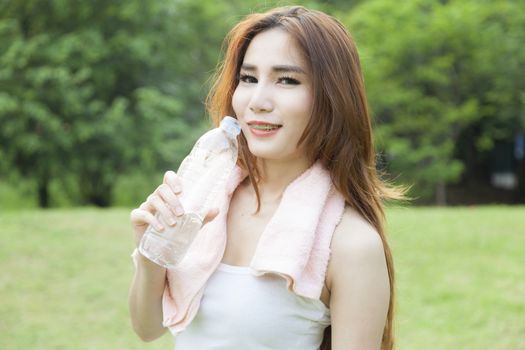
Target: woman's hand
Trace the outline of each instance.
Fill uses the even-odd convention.
[[[181,216],[185,213],[179,198],[182,192],[182,185],[180,179],[175,172],[170,170],[165,173],[163,183],[156,188],[154,192],[147,197],[146,201],[141,204],[138,208],[132,210],[130,216],[135,238],[136,245],[138,246],[146,229],[149,225],[153,225],[156,230],[161,233],[165,230],[163,221],[171,226],[176,226],[177,217]],[[217,208],[209,210],[202,224],[205,224],[215,218],[219,212]],[[161,220],[154,215],[160,213]]]

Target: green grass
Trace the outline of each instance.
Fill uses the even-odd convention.
[[[0,213],[0,349],[171,349],[173,345],[169,334],[150,344],[144,344],[132,333],[127,310],[127,295],[133,269],[129,255],[133,248],[127,209],[70,209],[9,211]],[[498,207],[389,209],[388,214],[390,240],[396,261],[398,298],[397,327],[398,349],[477,349],[506,350],[525,349],[525,207]]]
[[[525,207],[495,207],[482,207],[431,209],[425,208],[391,210],[388,215],[392,246],[396,260],[398,300],[398,349],[473,349],[510,350],[525,349]]]
[[[157,342],[144,344],[134,334],[130,325],[127,306],[127,295],[133,268],[130,256],[133,247],[128,210],[118,209],[106,210],[88,209],[43,211],[35,210],[0,213],[0,349],[172,349],[172,341],[168,335]]]

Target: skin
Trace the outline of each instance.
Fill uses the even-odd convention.
[[[166,269],[152,262],[138,253],[137,265],[130,289],[128,300],[130,315],[134,331],[145,342],[153,341],[163,335],[167,329],[162,326],[163,317],[162,312],[162,297],[166,282]],[[132,210],[130,217],[134,235],[135,243],[137,247],[147,227],[151,224],[160,231],[164,230],[161,221],[156,218],[154,214],[159,213],[168,223],[184,213],[178,197],[182,192],[181,184],[175,172],[169,171],[165,173],[163,183],[157,187],[153,193],[137,208]],[[218,213],[218,209],[214,208],[208,212],[203,222],[205,224],[212,220]]]
[[[239,185],[232,197],[228,214],[228,239],[222,263],[239,266],[248,266],[253,256],[260,234],[277,208],[285,188],[310,166],[303,150],[296,145],[309,120],[312,106],[312,89],[307,67],[296,44],[283,29],[270,29],[257,35],[249,45],[240,74],[240,82],[233,96],[232,104],[251,152],[257,156],[257,165],[261,171],[259,186],[261,198],[261,211],[257,214],[253,214],[257,205],[255,192],[247,180]],[[382,242],[376,230],[354,210],[347,207],[340,223],[334,232],[331,244],[332,255],[329,263],[321,299],[331,309],[332,335],[332,350],[355,349],[379,349],[388,308],[389,296],[388,275]],[[130,292],[130,310],[133,326],[137,334],[145,341],[156,339],[165,332],[162,323],[161,299],[165,284],[165,270],[141,257],[139,261]],[[178,215],[180,184],[174,172],[167,172],[162,185],[138,208],[130,214],[137,244],[148,224],[157,224],[154,214],[158,211],[167,218]],[[272,137],[257,137],[251,134],[248,122],[254,119],[283,125]],[[216,209],[207,214],[206,223],[214,218],[217,213]]]

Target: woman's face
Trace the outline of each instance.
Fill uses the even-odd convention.
[[[309,120],[312,108],[312,91],[310,77],[305,63],[295,42],[289,34],[282,29],[274,28],[263,32],[255,36],[249,45],[240,70],[240,80],[232,99],[233,108],[246,138],[251,153],[260,158],[275,160],[289,160],[304,156],[304,152],[296,147],[297,143]]]

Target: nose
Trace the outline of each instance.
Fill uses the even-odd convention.
[[[266,86],[260,82],[253,91],[252,95],[249,102],[249,109],[254,113],[262,113],[269,112],[273,111],[274,105],[273,96],[271,91],[271,87]]]

